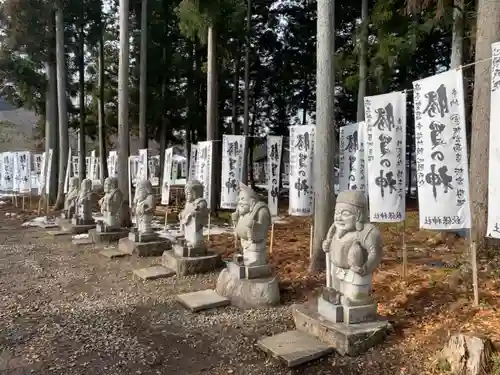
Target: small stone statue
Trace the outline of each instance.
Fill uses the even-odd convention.
[[[236,211],[232,214],[232,218],[235,229],[235,234],[240,238],[241,242],[243,256],[242,257],[243,265],[247,267],[263,266],[268,264],[268,255],[266,245],[267,236],[271,223],[271,215],[268,206],[264,203],[260,201],[258,195],[249,187],[240,182],[240,189]]]
[[[69,181],[68,193],[65,198],[64,207],[61,217],[64,219],[71,219],[75,214],[77,206],[77,200],[79,193],[79,179],[76,177],[72,177]]]
[[[156,206],[156,204],[151,183],[149,180],[142,180],[137,183],[135,196],[134,199],[134,211],[136,219],[136,227],[139,235],[149,234],[153,234],[154,232],[151,225],[153,220]]]
[[[185,186],[185,191],[186,203],[184,208],[179,215],[180,227],[184,235],[185,245],[188,249],[195,249],[204,247],[203,226],[207,224],[209,214],[207,201],[203,197],[203,185],[198,181],[190,181]]]
[[[77,201],[76,218],[73,218],[74,224],[85,225],[94,223],[92,216],[92,200],[93,196],[92,191],[92,181],[89,179],[85,179],[82,181]]]
[[[118,179],[115,177],[107,177],[104,182],[104,188],[105,196],[98,202],[101,208],[101,212],[104,217],[103,223],[100,224],[101,231],[107,232],[120,229],[120,217],[123,201],[123,194],[118,187]]]
[[[327,256],[327,287],[322,298],[340,309],[335,313],[336,321],[343,321],[349,324],[370,320],[376,313],[376,304],[370,295],[372,284],[372,275],[382,259],[382,246],[381,235],[378,229],[368,221],[366,213],[366,198],[363,192],[357,191],[344,191],[338,195],[335,210],[334,221],[329,230],[322,246]],[[367,316],[359,318],[360,310],[356,310],[358,322],[348,317],[349,308],[367,306]],[[321,314],[321,301],[319,301],[318,309]]]

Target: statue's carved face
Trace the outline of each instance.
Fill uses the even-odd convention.
[[[141,201],[145,200],[148,195],[147,189],[143,188],[139,188],[137,192],[137,200],[140,201]]]
[[[194,193],[193,195],[193,190],[191,186],[186,186],[185,193],[186,202],[191,202],[195,200]]]
[[[109,193],[111,189],[111,184],[109,179],[105,179],[103,188],[105,193]]]
[[[73,178],[71,180],[70,178],[69,186],[69,190],[72,190],[77,188],[77,186],[78,180]]]
[[[240,215],[244,215],[250,212],[251,210],[252,203],[252,199],[248,195],[243,192],[242,191],[239,195],[238,199],[237,210]]]
[[[82,183],[82,188],[83,192],[90,192],[91,190],[91,181],[89,180],[84,180]]]
[[[334,221],[336,228],[345,232],[353,231],[356,230],[356,225],[358,218],[357,211],[355,207],[349,204],[343,203],[337,203],[335,208]]]

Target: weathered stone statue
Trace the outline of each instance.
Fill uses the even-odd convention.
[[[95,223],[92,216],[92,201],[93,197],[92,188],[92,181],[89,179],[84,179],[81,185],[77,200],[77,206],[76,215],[71,222],[76,225],[90,225]]]
[[[150,180],[142,180],[137,182],[133,205],[133,211],[135,215],[136,225],[129,233],[127,238],[121,238],[119,241],[119,250],[123,252],[131,254],[135,253],[140,256],[157,256],[162,255],[165,250],[171,249],[171,240],[159,237],[157,233],[153,230],[152,223],[155,212],[156,204],[152,186]]]
[[[277,304],[280,300],[279,284],[271,266],[268,262],[268,252],[266,244],[267,236],[271,223],[271,215],[267,204],[260,201],[258,195],[249,187],[241,183],[236,211],[232,215],[236,235],[241,239],[242,254],[235,254],[233,261],[227,263],[227,268],[222,271],[218,278],[215,290],[218,294],[230,299],[233,304],[240,307],[263,307]]]
[[[370,294],[372,286],[372,274],[379,264],[382,256],[382,243],[380,231],[369,222],[366,216],[366,198],[363,192],[355,191],[345,191],[338,194],[334,220],[323,243],[323,249],[327,256],[327,286],[318,301],[318,312],[331,320],[348,324],[358,323],[376,319],[376,304]]]
[[[115,177],[107,177],[104,182],[104,189],[105,195],[99,202],[101,209],[101,213],[104,219],[97,227],[98,230],[102,232],[111,232],[120,229],[120,217],[123,201],[123,194],[118,187],[118,179]]]
[[[203,185],[198,181],[189,181],[185,187],[185,193],[186,203],[184,209],[180,212],[179,217],[181,231],[184,235],[184,247],[191,253],[203,253],[205,249],[205,246],[203,234],[203,228],[208,222],[208,218],[209,214],[207,201],[203,197]]]
[[[149,180],[142,180],[137,183],[134,201],[134,212],[136,220],[136,228],[139,235],[146,235],[153,234],[152,223],[154,216],[156,204],[151,183]]]
[[[72,177],[69,181],[68,193],[65,198],[64,207],[61,217],[64,219],[71,219],[75,215],[77,203],[77,199],[79,194],[79,179],[76,177]]]
[[[268,255],[266,242],[268,233],[271,223],[271,215],[267,204],[260,201],[258,195],[249,187],[240,182],[240,189],[236,211],[232,214],[232,218],[235,229],[235,234],[241,239],[242,255],[237,262],[249,267],[268,265]]]

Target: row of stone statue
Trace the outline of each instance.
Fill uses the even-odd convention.
[[[320,315],[332,322],[343,322],[349,325],[377,320],[377,303],[371,298],[372,276],[382,257],[382,244],[380,231],[369,222],[366,213],[366,198],[362,192],[346,191],[338,195],[333,222],[323,242],[323,248],[327,261],[327,284],[318,300],[317,310]],[[279,302],[279,288],[277,279],[268,261],[267,238],[272,221],[268,207],[251,188],[241,183],[236,212],[232,216],[235,234],[240,240],[241,252],[235,255],[222,272],[217,283],[217,292],[236,298],[245,304],[245,299],[257,299],[254,304],[273,304]],[[216,265],[220,256],[209,251],[204,240],[203,229],[208,222],[209,212],[207,202],[203,197],[203,185],[197,181],[189,181],[185,187],[186,204],[179,216],[181,235],[180,241],[168,257],[175,258],[176,268],[181,263],[188,264],[186,273],[207,272]],[[155,210],[155,199],[150,181],[146,180],[137,184],[133,204],[136,226],[130,232],[129,238],[139,243],[153,241],[156,237],[152,227]],[[91,180],[84,180],[78,190],[78,179],[73,178],[66,198],[63,215],[77,224],[88,224],[93,222],[91,209],[92,203]],[[118,187],[117,179],[109,176],[104,183],[105,196],[99,201],[103,220],[97,224],[96,230],[102,232],[122,231],[120,217],[123,210],[123,196]]]

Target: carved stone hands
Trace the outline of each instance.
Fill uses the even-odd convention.
[[[238,212],[233,212],[231,215],[232,222],[234,226],[236,225],[238,220],[239,216]]]

